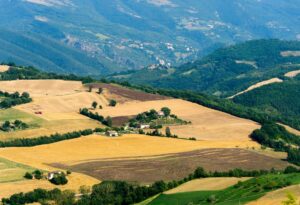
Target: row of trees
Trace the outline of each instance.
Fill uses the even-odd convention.
[[[288,153],[288,157],[287,160],[292,163],[294,163],[298,165],[300,165],[300,140],[299,136],[297,136],[288,132],[283,126],[278,125],[274,123],[267,123],[262,125],[261,129],[257,129],[251,134],[251,138],[261,144],[265,146],[273,148],[277,151],[283,151]]]
[[[109,127],[112,127],[113,121],[112,123],[112,118],[108,116],[108,117],[105,118],[97,113],[96,111],[96,113],[90,112],[88,108],[84,108],[79,110],[79,113],[92,119],[96,120]]]
[[[70,132],[63,134],[58,134],[58,133],[48,136],[43,136],[35,138],[26,138],[16,139],[9,141],[0,141],[0,147],[28,147],[46,144],[48,144],[65,140],[78,138],[82,136],[85,136],[90,135],[97,131],[99,131],[99,129],[91,130],[93,129],[87,129],[85,130]]]
[[[214,177],[257,177],[271,173],[275,174],[292,173],[297,173],[300,171],[293,167],[288,167],[283,171],[270,170],[248,171],[237,169],[231,170],[227,172],[206,172],[203,168],[199,167],[191,174],[183,179],[176,181],[175,180],[170,182],[158,181],[149,186],[143,186],[130,184],[122,181],[106,181],[92,187],[92,191],[85,189],[80,189],[82,195],[80,199],[76,201],[75,198],[75,194],[71,192],[63,192],[57,189],[49,191],[38,189],[31,192],[15,194],[8,198],[3,198],[2,201],[4,205],[17,205],[29,203],[40,202],[55,201],[55,204],[62,205],[105,205],[109,204],[122,205],[127,205],[137,203],[155,195],[176,187],[190,180],[199,178]],[[290,184],[286,181],[271,184],[263,188],[267,189],[279,186],[282,187]],[[237,188],[243,186],[242,182],[236,185]],[[253,180],[253,182],[259,182],[259,180]]]
[[[24,91],[21,95],[19,92],[14,92],[16,93],[11,94],[7,92],[4,92],[0,91],[0,97],[2,97],[5,99],[1,100],[0,101],[0,108],[6,108],[4,109],[14,106],[31,102],[33,100],[30,97],[29,93],[25,92]]]

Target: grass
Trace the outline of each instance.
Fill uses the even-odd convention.
[[[191,203],[204,205],[213,203],[208,200],[214,198],[214,204],[223,205],[232,205],[245,204],[251,201],[258,199],[263,196],[267,193],[275,190],[281,188],[278,186],[281,182],[287,185],[300,184],[300,174],[293,174],[279,175],[273,174],[275,175],[268,175],[255,178],[240,183],[239,186],[233,186],[223,190],[219,191],[203,191],[189,192],[174,194],[162,194],[158,197],[149,203],[149,205],[175,205],[179,204],[181,205]],[[266,188],[270,186],[274,188]]]
[[[13,182],[17,181],[24,180],[23,176],[27,171],[30,172],[34,170],[34,168],[21,164],[16,163],[2,158],[0,158],[0,183],[11,182]]]
[[[17,119],[32,125],[40,125],[44,120],[40,118],[36,117],[35,116],[19,110],[12,108],[8,109],[0,110],[0,122],[8,121],[12,121]]]

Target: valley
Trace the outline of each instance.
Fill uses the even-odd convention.
[[[0,82],[1,91],[13,93],[18,92],[29,92],[33,101],[0,111],[1,115],[0,121],[20,119],[30,126],[25,130],[7,132],[0,132],[1,141],[16,143],[20,136],[23,138],[32,139],[57,133],[64,133],[88,129],[110,129],[108,127],[79,113],[79,109],[87,108],[93,113],[98,113],[105,118],[124,118],[119,127],[138,114],[152,109],[159,110],[163,107],[167,107],[180,119],[191,122],[184,125],[168,125],[172,133],[179,137],[177,138],[161,137],[123,131],[120,137],[108,137],[96,131],[90,135],[48,144],[24,147],[9,147],[0,149],[0,157],[11,162],[47,172],[58,170],[68,170],[72,172],[68,179],[68,184],[59,187],[63,190],[70,189],[76,191],[83,185],[88,186],[107,180],[123,180],[145,184],[149,184],[159,180],[171,181],[180,179],[191,173],[199,166],[212,171],[226,171],[236,168],[249,170],[266,169],[283,169],[290,164],[261,149],[260,145],[249,137],[254,130],[260,128],[259,123],[238,117],[184,100],[145,92],[115,84],[99,83],[83,84],[79,81],[59,80],[13,80]],[[26,180],[19,177],[11,177],[15,182],[0,182],[1,197],[7,197],[17,192],[27,192],[37,188],[50,189],[56,187],[45,180]],[[116,101],[116,106],[109,106],[112,99]],[[92,108],[92,102],[97,102],[97,108]],[[164,126],[159,130],[163,133],[168,126]],[[158,170],[153,170],[153,167],[162,167]],[[19,171],[25,175],[26,171]]]

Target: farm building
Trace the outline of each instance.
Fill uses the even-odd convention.
[[[143,129],[149,129],[150,128],[150,124],[140,124],[139,123],[138,128]]]
[[[59,175],[63,173],[60,171],[52,171],[54,172],[49,172],[47,178],[49,180],[53,179],[56,175]]]
[[[158,114],[160,117],[164,117],[165,116],[164,113],[165,112],[159,111]]]
[[[119,135],[117,131],[107,131],[106,134],[106,136],[113,137],[118,137]]]

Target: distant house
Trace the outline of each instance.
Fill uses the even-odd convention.
[[[47,176],[47,177],[48,180],[52,180],[56,175],[59,175],[63,173],[60,171],[52,171],[54,172],[49,172]]]
[[[149,129],[150,128],[150,124],[140,124],[139,123],[138,128],[143,129]]]
[[[164,117],[164,112],[160,111],[159,110],[158,114],[160,117]]]
[[[119,135],[117,131],[107,131],[106,134],[106,136],[113,137],[118,137]]]

